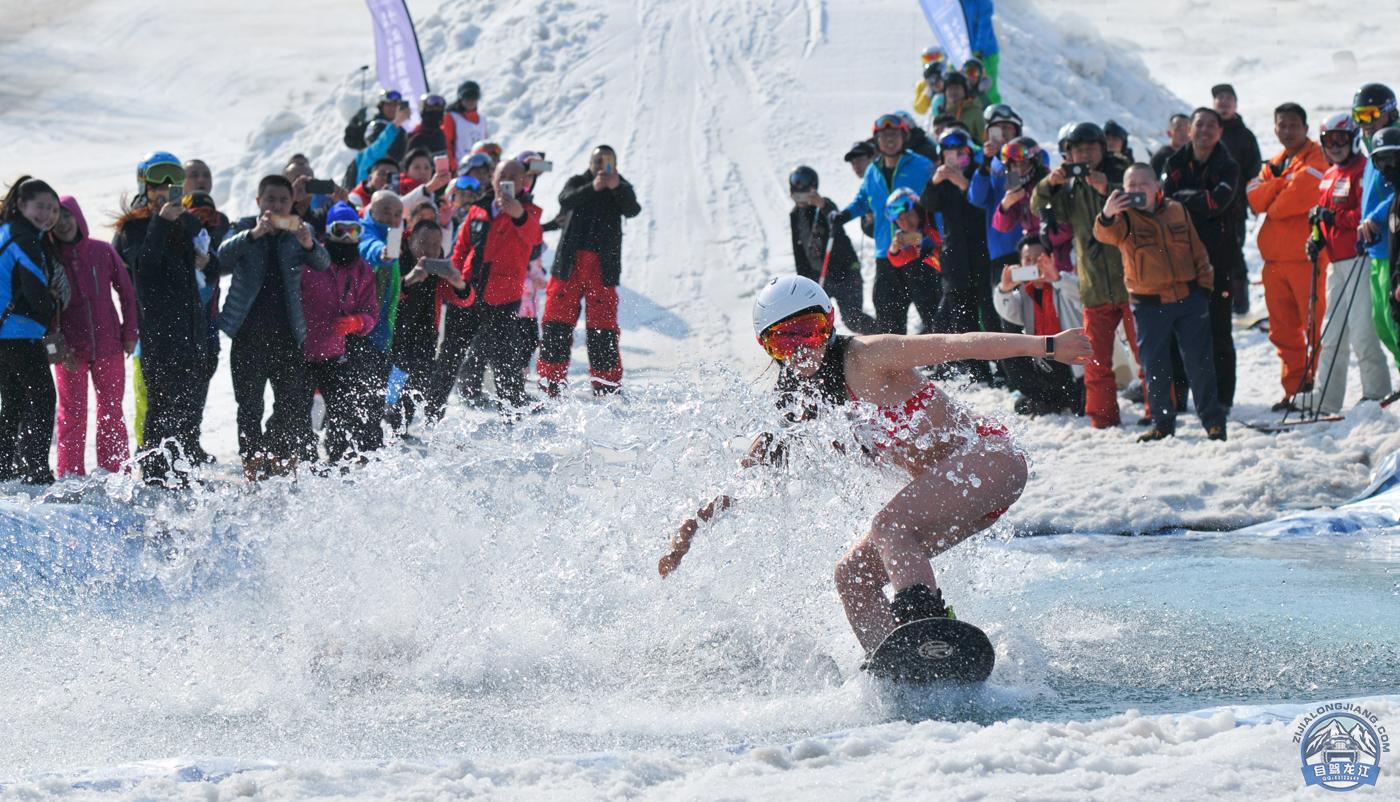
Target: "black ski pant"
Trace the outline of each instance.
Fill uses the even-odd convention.
[[[146,387],[147,403],[143,434],[143,449],[139,461],[143,477],[149,483],[184,482],[187,472],[189,451],[197,442],[201,412],[201,382],[206,370],[206,357],[203,349],[158,351],[150,346],[149,338],[143,338],[141,362],[142,377]]]
[[[922,319],[922,331],[927,332],[937,325],[935,321],[940,304],[940,286],[938,274],[919,260],[902,267],[895,267],[885,258],[877,258],[875,283],[873,292],[877,324],[881,333],[908,334],[908,309],[912,302]]]
[[[315,457],[314,446],[309,442],[310,424],[310,395],[306,389],[305,364],[301,347],[290,332],[270,333],[248,330],[247,326],[234,337],[230,351],[230,366],[237,411],[237,431],[240,457],[245,461],[258,456],[282,459]],[[273,412],[264,425],[264,389],[270,384],[274,395]]]
[[[39,339],[0,339],[0,481],[20,480],[32,484],[48,484],[55,481],[49,462],[56,411],[56,391],[44,348]]]
[[[514,342],[520,329],[515,322],[519,306],[518,302],[498,306],[479,302],[467,308],[452,307],[447,312],[444,324],[443,343],[435,366],[425,413],[430,420],[441,419],[463,361],[474,343],[482,350],[493,371],[497,393],[505,403],[521,407],[526,401],[523,377],[519,369],[511,369],[518,349]]]

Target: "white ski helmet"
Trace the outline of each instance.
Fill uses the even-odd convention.
[[[806,277],[791,274],[773,278],[757,294],[753,308],[753,320],[755,336],[760,335],[769,327],[800,312],[818,307],[829,315],[833,313],[833,304],[829,297],[818,283]]]

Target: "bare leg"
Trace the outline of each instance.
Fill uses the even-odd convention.
[[[894,622],[888,601],[882,589],[889,582],[877,549],[870,543],[870,536],[866,534],[836,566],[835,579],[848,621],[863,648],[869,654],[894,628]]]
[[[1015,502],[1024,488],[1028,474],[1024,458],[1011,450],[1005,438],[977,438],[968,452],[951,456],[917,475],[875,517],[867,541],[876,548],[895,592],[922,583],[932,590],[936,587],[930,559],[994,523],[997,514]]]

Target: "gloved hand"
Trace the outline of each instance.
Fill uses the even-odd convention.
[[[1335,212],[1330,208],[1318,206],[1319,207],[1313,207],[1309,214],[1309,224],[1312,225],[1324,224],[1329,226],[1334,224],[1335,220]]]
[[[338,317],[334,324],[334,331],[338,336],[343,336],[362,333],[364,322],[361,316],[357,315],[347,315]]]
[[[832,228],[838,228],[843,226],[852,219],[851,215],[844,211],[835,211],[830,215],[829,220]]]
[[[1272,176],[1276,178],[1282,176],[1284,168],[1281,163],[1271,162],[1267,162],[1266,166]]]
[[[1306,242],[1305,248],[1309,260],[1316,260],[1321,252],[1324,243],[1318,239],[1310,237]]]

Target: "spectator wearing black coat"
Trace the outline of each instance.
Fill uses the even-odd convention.
[[[933,328],[937,333],[960,333],[983,330],[982,319],[988,323],[988,330],[1000,331],[999,318],[992,300],[992,280],[986,233],[986,216],[984,210],[972,204],[966,196],[972,175],[977,168],[971,138],[960,129],[950,129],[939,142],[941,161],[922,197],[922,206],[930,213],[942,214],[941,283],[942,294]],[[986,382],[991,378],[988,363],[978,360],[967,365],[975,379]]]
[[[1228,410],[1233,404],[1236,379],[1236,359],[1232,333],[1232,278],[1244,270],[1243,257],[1236,234],[1235,221],[1228,215],[1236,196],[1241,193],[1240,165],[1234,161],[1221,140],[1222,122],[1218,113],[1208,108],[1197,108],[1191,118],[1191,142],[1168,159],[1164,171],[1163,194],[1184,205],[1209,257],[1214,270],[1215,281],[1210,302],[1210,315],[1216,377],[1220,403]]]
[[[1233,227],[1239,252],[1238,261],[1243,266],[1243,248],[1246,236],[1246,221],[1250,210],[1243,184],[1258,176],[1263,164],[1262,154],[1256,137],[1237,113],[1237,96],[1231,84],[1218,84],[1212,88],[1213,106],[1221,118],[1223,130],[1221,139],[1227,151],[1239,166],[1240,188],[1227,213]],[[1233,309],[1236,314],[1246,314],[1249,310],[1248,278],[1245,271],[1242,269],[1231,275],[1231,282],[1228,286],[1233,296]],[[1217,272],[1217,287],[1220,287],[1220,276]],[[1228,404],[1222,396],[1222,403]]]
[[[566,381],[574,331],[583,304],[586,310],[587,348],[594,393],[612,392],[619,388],[622,376],[617,317],[617,287],[620,282],[623,219],[637,216],[641,210],[632,187],[617,171],[617,155],[612,147],[602,144],[592,151],[589,170],[569,178],[559,196],[560,211],[570,215],[562,230],[546,293],[542,343],[537,368],[547,393],[557,395]]]
[[[442,128],[443,119],[446,109],[446,101],[442,96],[434,94],[423,95],[420,107],[420,124],[409,134],[406,145],[406,151],[424,150],[431,154],[447,153],[448,144]]]
[[[179,203],[169,203],[171,183],[143,184],[141,194],[117,221],[113,246],[133,273],[140,333],[141,374],[146,390],[146,412],[142,425],[142,444],[146,448],[138,460],[146,483],[181,486],[188,480],[185,468],[199,441],[201,392],[207,367],[208,319],[198,286],[208,264],[195,249],[195,241],[205,225]]]
[[[855,334],[871,334],[879,331],[875,319],[863,310],[863,284],[858,256],[848,236],[842,227],[831,228],[830,217],[839,210],[833,201],[818,193],[817,173],[809,167],[800,167],[790,179],[790,192],[795,203],[790,213],[790,226],[796,271],[799,275],[820,283],[840,309],[842,321]],[[799,174],[804,178],[810,178],[810,183],[799,183]]]

